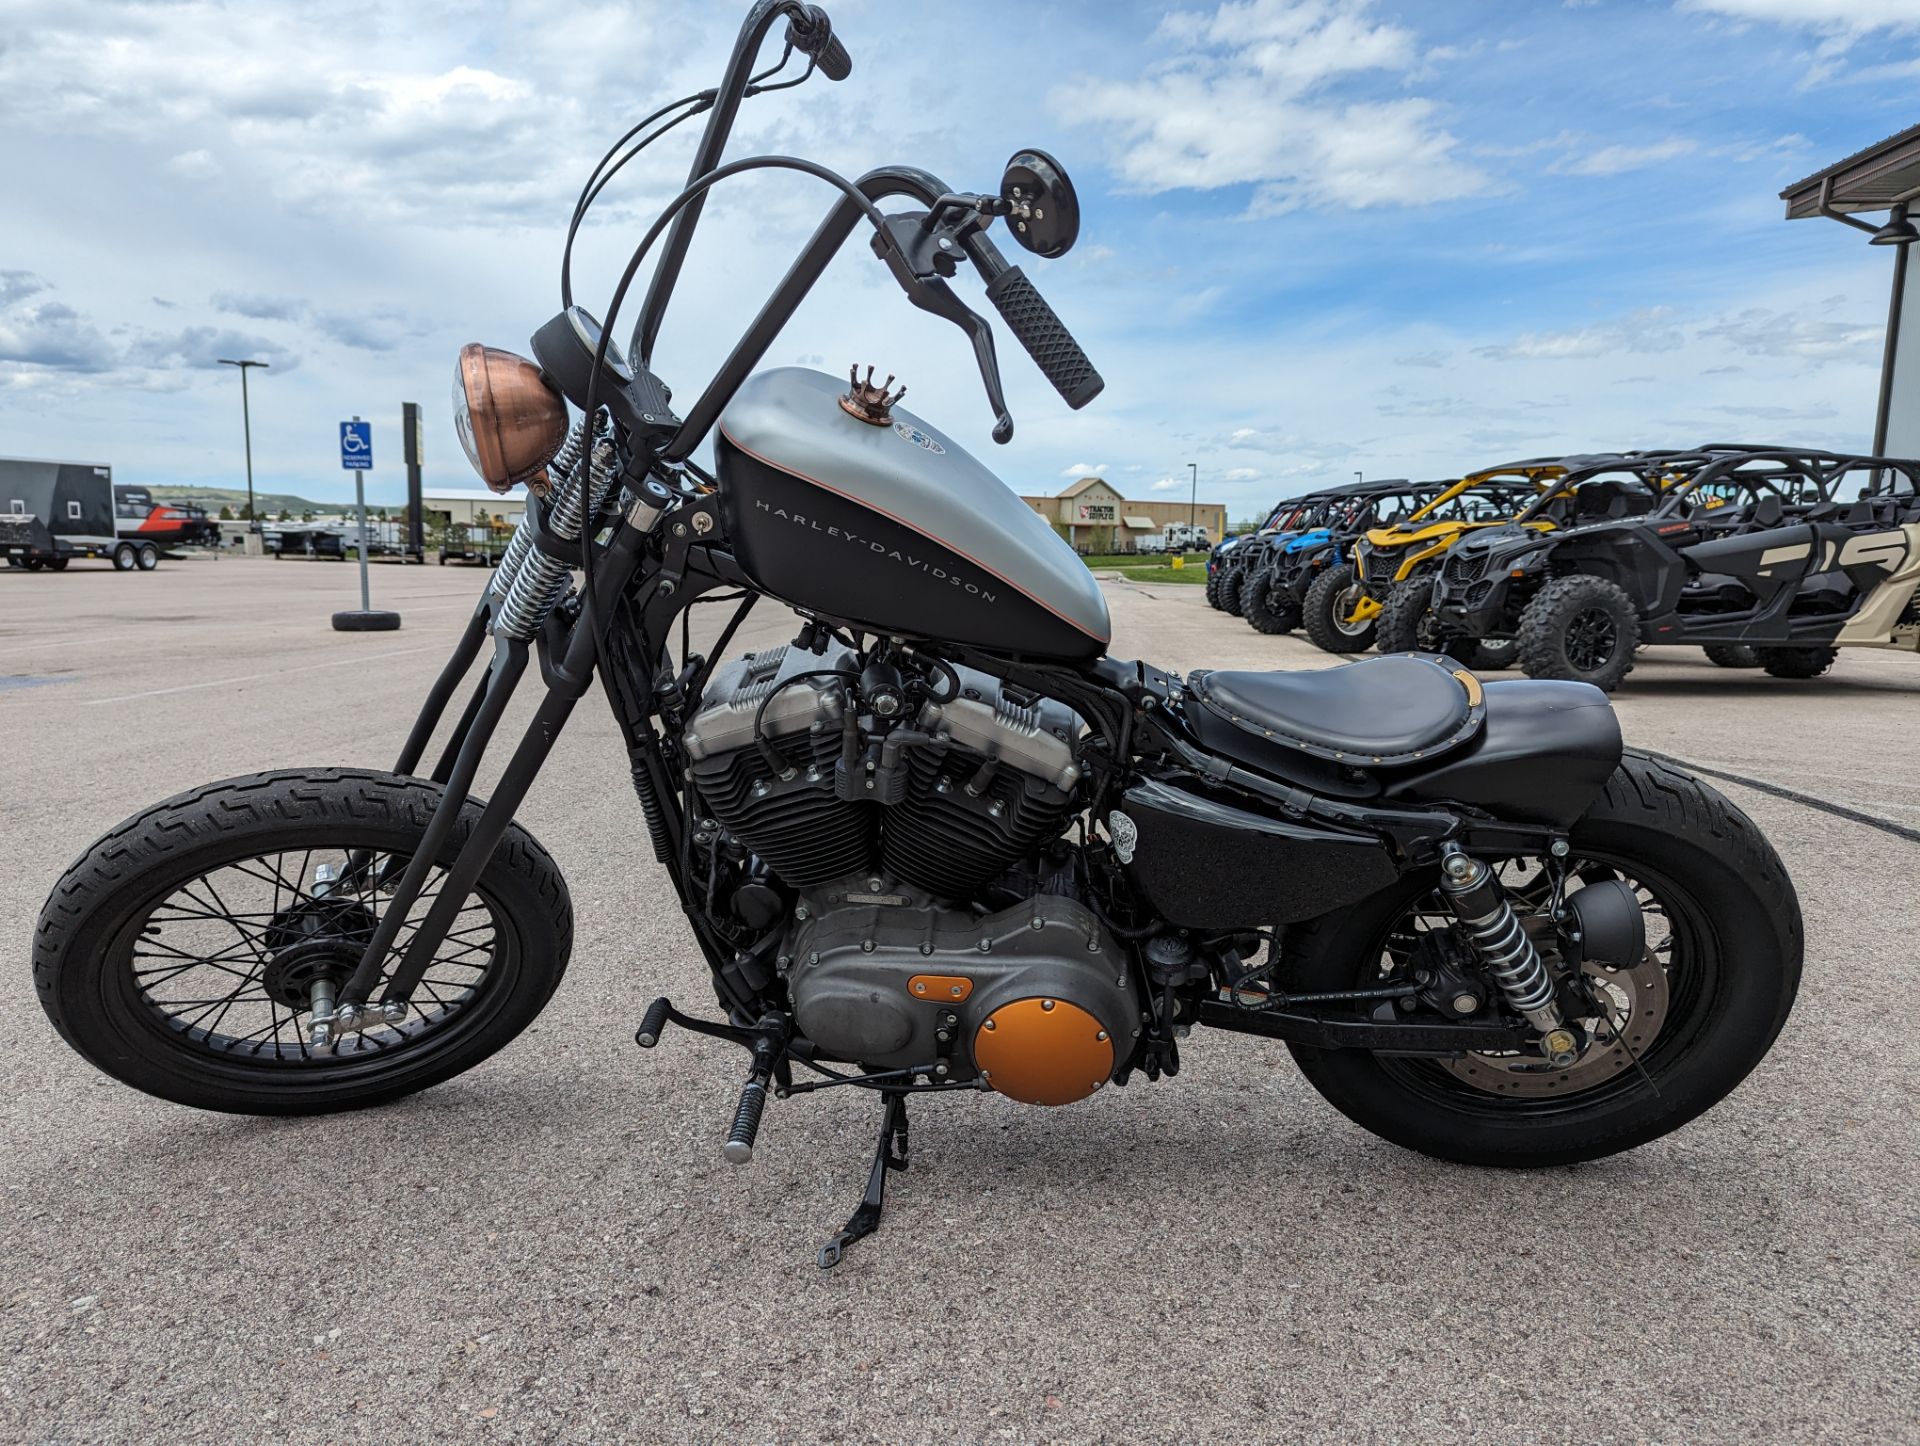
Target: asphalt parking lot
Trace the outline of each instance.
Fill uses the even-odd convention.
[[[915,1107],[913,1169],[891,1181],[887,1224],[829,1274],[812,1257],[858,1198],[878,1107],[846,1090],[772,1106],[750,1168],[719,1158],[740,1069],[734,1050],[681,1035],[644,1055],[631,1032],[655,993],[706,1003],[704,973],[648,850],[611,721],[589,697],[522,814],[568,874],[579,925],[569,977],[533,1031],[471,1074],[386,1110],[288,1123],[215,1116],[151,1100],[97,1074],[59,1041],[36,1003],[27,966],[31,925],[54,878],[96,835],[154,800],[212,778],[291,764],[388,764],[483,575],[458,568],[376,568],[374,600],[406,617],[393,635],[333,634],[326,613],[358,604],[352,567],[230,559],[125,575],[80,564],[62,575],[0,572],[0,1168],[6,1264],[0,1275],[0,1440],[615,1441],[1913,1440],[1918,1432],[1914,996],[1920,844],[1778,797],[1728,784],[1786,855],[1807,915],[1808,969],[1797,1009],[1774,1053],[1731,1099],[1690,1128],[1624,1157],[1558,1172],[1511,1176],[1432,1163],[1369,1137],[1318,1101],[1277,1044],[1196,1035],[1177,1081],[1112,1090],[1057,1112],[967,1094]],[[1854,652],[1816,683],[1726,672],[1675,649],[1645,654],[1618,700],[1631,742],[1920,827],[1920,659]],[[1325,655],[1207,610],[1197,588],[1111,584],[1117,651],[1174,666],[1321,666]],[[767,608],[741,645],[775,641],[787,631]]]

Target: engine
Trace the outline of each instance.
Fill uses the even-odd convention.
[[[1072,852],[1060,838],[1076,808],[1078,716],[1057,701],[1014,696],[996,678],[963,668],[923,674],[913,665],[782,647],[744,656],[717,670],[683,736],[701,815],[725,838],[796,897],[778,955],[800,1031],[835,1058],[883,1069],[923,1069],[936,1080],[981,1080],[1013,1098],[1053,1105],[1081,1098],[1105,1084],[1134,1035],[1140,1012],[1126,957],[1079,895]]]

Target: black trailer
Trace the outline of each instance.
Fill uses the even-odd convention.
[[[62,571],[74,557],[111,559],[119,570],[150,570],[159,564],[160,548],[152,541],[118,535],[111,467],[99,464],[31,459],[0,458],[0,551],[9,566]]]

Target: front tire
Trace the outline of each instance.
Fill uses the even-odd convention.
[[[123,542],[116,545],[111,556],[115,569],[122,571],[133,571],[137,565],[137,554],[132,544]]]
[[[1274,594],[1272,568],[1263,568],[1252,575],[1241,595],[1241,614],[1257,632],[1270,635],[1287,634],[1298,626],[1301,619],[1300,608],[1290,596]]]
[[[1582,681],[1612,692],[1632,669],[1639,640],[1639,618],[1631,599],[1620,586],[1596,576],[1578,575],[1552,579],[1543,586],[1523,611],[1518,632],[1520,668],[1531,678]]]
[[[1759,1063],[1784,1025],[1801,977],[1803,938],[1798,902],[1782,861],[1751,821],[1730,801],[1688,774],[1629,750],[1599,799],[1570,831],[1569,872],[1607,870],[1633,881],[1662,914],[1649,916],[1647,968],[1658,968],[1659,1023],[1632,1048],[1640,1064],[1623,1054],[1556,1094],[1550,1076],[1517,1074],[1503,1055],[1440,1061],[1293,1046],[1294,1057],[1313,1086],[1341,1112],[1376,1135],[1418,1152],[1465,1164],[1517,1167],[1562,1165],[1604,1157],[1645,1143],[1684,1125],[1726,1096]],[[1409,920],[1430,916],[1437,872],[1428,870],[1362,903],[1287,931],[1285,955],[1288,988],[1308,991],[1368,987],[1385,977],[1399,939],[1419,937]],[[1645,1017],[1635,994],[1624,1026],[1630,1043]]]
[[[65,873],[42,910],[33,947],[34,980],[42,1005],[61,1036],[95,1067],[149,1094],[204,1109],[266,1115],[322,1113],[382,1104],[441,1082],[481,1062],[521,1032],[547,1003],[564,972],[572,940],[571,903],[556,865],[532,836],[514,824],[489,860],[403,1021],[350,1034],[332,1054],[309,1048],[306,1029],[315,979],[344,984],[443,792],[426,780],[366,770],[302,769],[245,776],[204,786],[161,803],[109,832]],[[444,872],[479,818],[481,802],[469,799],[436,863]],[[315,861],[338,867],[338,884],[321,885]],[[409,916],[416,924],[430,905],[422,901]]]
[[[1441,628],[1431,605],[1434,582],[1432,576],[1416,576],[1397,584],[1384,605],[1377,621],[1376,646],[1381,653],[1418,652],[1443,655],[1465,663],[1473,658],[1478,650],[1474,639],[1449,635]]]
[[[1244,570],[1237,569],[1228,575],[1221,589],[1221,610],[1232,616],[1242,616],[1242,599],[1246,577]]]
[[[1302,608],[1304,626],[1310,640],[1324,651],[1338,655],[1364,652],[1375,644],[1378,614],[1358,621],[1352,616],[1367,596],[1350,564],[1334,567],[1315,580],[1306,593]]]

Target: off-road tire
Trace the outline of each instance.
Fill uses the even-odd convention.
[[[1802,974],[1803,935],[1798,900],[1781,859],[1752,822],[1723,795],[1679,770],[1630,749],[1593,806],[1569,832],[1575,858],[1587,851],[1631,857],[1641,870],[1683,882],[1715,947],[1712,984],[1693,1007],[1689,1035],[1652,1061],[1660,1088],[1604,1092],[1583,1106],[1577,1094],[1553,1101],[1555,1111],[1502,1117],[1498,1107],[1448,1104],[1414,1090],[1370,1052],[1290,1046],[1312,1086],[1341,1112],[1380,1138],[1432,1156],[1473,1166],[1532,1167],[1565,1165],[1607,1156],[1655,1139],[1689,1122],[1729,1094],[1761,1060],[1786,1022]],[[1286,930],[1284,956],[1286,987],[1303,991],[1351,989],[1378,955],[1380,936],[1402,910],[1437,885],[1437,870],[1428,870],[1404,879],[1374,898]]]
[[[1641,624],[1631,599],[1618,585],[1594,576],[1578,575],[1553,579],[1546,583],[1524,609],[1518,630],[1520,667],[1530,678],[1587,681],[1611,693],[1633,668]],[[1598,613],[1612,625],[1612,647],[1595,667],[1582,666],[1569,656],[1570,634],[1577,625],[1585,626]]]
[[[1328,570],[1309,587],[1302,604],[1303,623],[1309,639],[1324,651],[1338,655],[1364,652],[1375,644],[1378,617],[1371,619],[1358,630],[1346,631],[1335,620],[1342,595],[1355,583],[1354,569],[1349,563]]]
[[[1739,644],[1703,644],[1703,653],[1709,662],[1719,667],[1731,669],[1753,669],[1761,666],[1759,651],[1751,645]]]
[[[1434,583],[1432,576],[1414,576],[1394,586],[1377,620],[1375,644],[1380,653],[1417,652],[1443,655],[1459,661],[1468,661],[1475,655],[1478,646],[1472,638],[1443,635],[1432,622],[1431,599]]]
[[[1784,679],[1810,679],[1822,676],[1831,669],[1838,657],[1838,650],[1829,646],[1769,646],[1754,648],[1760,666],[1771,676]]]
[[[1469,666],[1478,671],[1502,671],[1515,667],[1519,652],[1519,643],[1517,637],[1496,639],[1480,639],[1476,644]]]
[[[1241,601],[1246,575],[1243,569],[1236,569],[1227,575],[1221,589],[1221,610],[1233,616],[1241,616]]]
[[[1301,618],[1300,607],[1290,596],[1275,598],[1272,592],[1272,569],[1262,568],[1252,574],[1241,594],[1241,614],[1257,632],[1265,634],[1286,634],[1299,625]]]
[[[1204,590],[1205,599],[1211,608],[1220,610],[1222,606],[1220,592],[1224,574],[1217,570],[1208,575]]]
[[[178,885],[232,859],[338,841],[404,852],[422,835],[443,793],[440,786],[421,779],[358,769],[293,769],[239,777],[205,785],[157,804],[106,834],[66,871],[42,909],[33,944],[33,976],[40,1001],[61,1037],[97,1068],[149,1094],[204,1109],[265,1115],[324,1113],[382,1104],[434,1085],[473,1067],[511,1041],[540,1013],[564,974],[572,943],[572,909],[564,879],[546,850],[518,824],[510,826],[475,887],[495,908],[497,934],[509,944],[489,968],[504,971],[440,1029],[422,1034],[417,1044],[345,1058],[274,1063],[254,1062],[187,1045],[142,998],[119,950],[124,936]],[[449,865],[481,816],[482,801],[469,799],[436,863]]]

